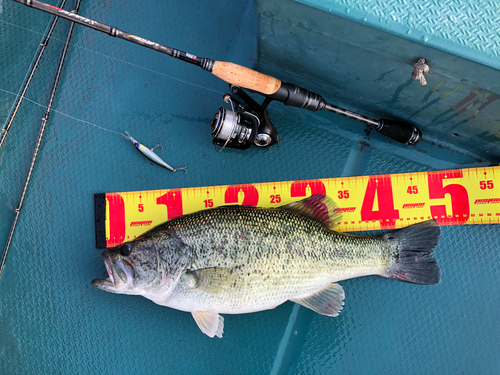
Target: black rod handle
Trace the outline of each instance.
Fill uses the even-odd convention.
[[[396,141],[410,145],[415,145],[420,141],[422,137],[422,133],[419,128],[411,124],[402,121],[398,121],[386,119],[380,119],[378,124],[375,128],[378,132]]]
[[[270,99],[283,102],[285,105],[308,109],[312,111],[326,110],[364,123],[375,128],[380,133],[396,141],[410,145],[415,145],[422,139],[422,132],[415,126],[411,124],[403,122],[386,119],[377,120],[328,103],[320,95],[298,86],[290,83],[282,82],[281,86],[278,91],[271,95],[267,95]]]

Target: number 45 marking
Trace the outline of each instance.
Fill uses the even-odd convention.
[[[408,186],[407,191],[408,194],[418,194],[418,187],[416,186]]]

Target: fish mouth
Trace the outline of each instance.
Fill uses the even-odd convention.
[[[135,276],[134,268],[132,267],[130,263],[124,260],[118,260],[114,263],[107,249],[102,254],[106,270],[108,274],[108,278],[104,279],[96,279],[92,281],[92,286],[108,291],[117,292],[119,288],[122,289],[133,285],[133,280]]]
[[[92,280],[91,285],[96,288],[108,291],[112,291],[116,290],[116,285],[115,281],[116,279],[113,272],[113,264],[110,256],[108,250],[105,250],[102,254],[102,258],[103,258],[107,273],[108,273],[108,278],[104,279],[96,279]]]

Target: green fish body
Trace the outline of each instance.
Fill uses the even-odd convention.
[[[241,206],[225,206],[179,217],[158,226],[134,241],[104,252],[103,257],[109,275],[108,279],[92,281],[95,287],[115,293],[142,295],[155,303],[191,313],[201,330],[208,335],[222,337],[224,319],[218,314],[239,314],[271,309],[289,300],[293,301],[324,315],[337,316],[343,306],[344,292],[338,281],[368,275],[377,275],[422,284],[438,284],[440,279],[440,267],[431,254],[440,242],[440,228],[433,220],[372,237],[343,234],[330,229],[339,219],[335,204],[327,197],[321,194],[278,208],[270,209]]]

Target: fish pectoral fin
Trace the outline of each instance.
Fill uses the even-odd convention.
[[[186,271],[186,275],[192,279],[191,283],[192,287],[198,289],[211,293],[216,293],[232,284],[235,280],[236,275],[234,274],[233,270],[227,268],[219,267],[212,267],[208,268],[204,268],[195,270]]]
[[[201,331],[207,335],[212,338],[215,336],[222,338],[224,323],[224,318],[215,311],[193,311],[192,315]]]
[[[331,283],[325,288],[305,298],[297,299],[292,299],[290,300],[323,315],[332,316],[338,316],[344,305],[343,299],[346,297],[342,286],[336,283]]]

